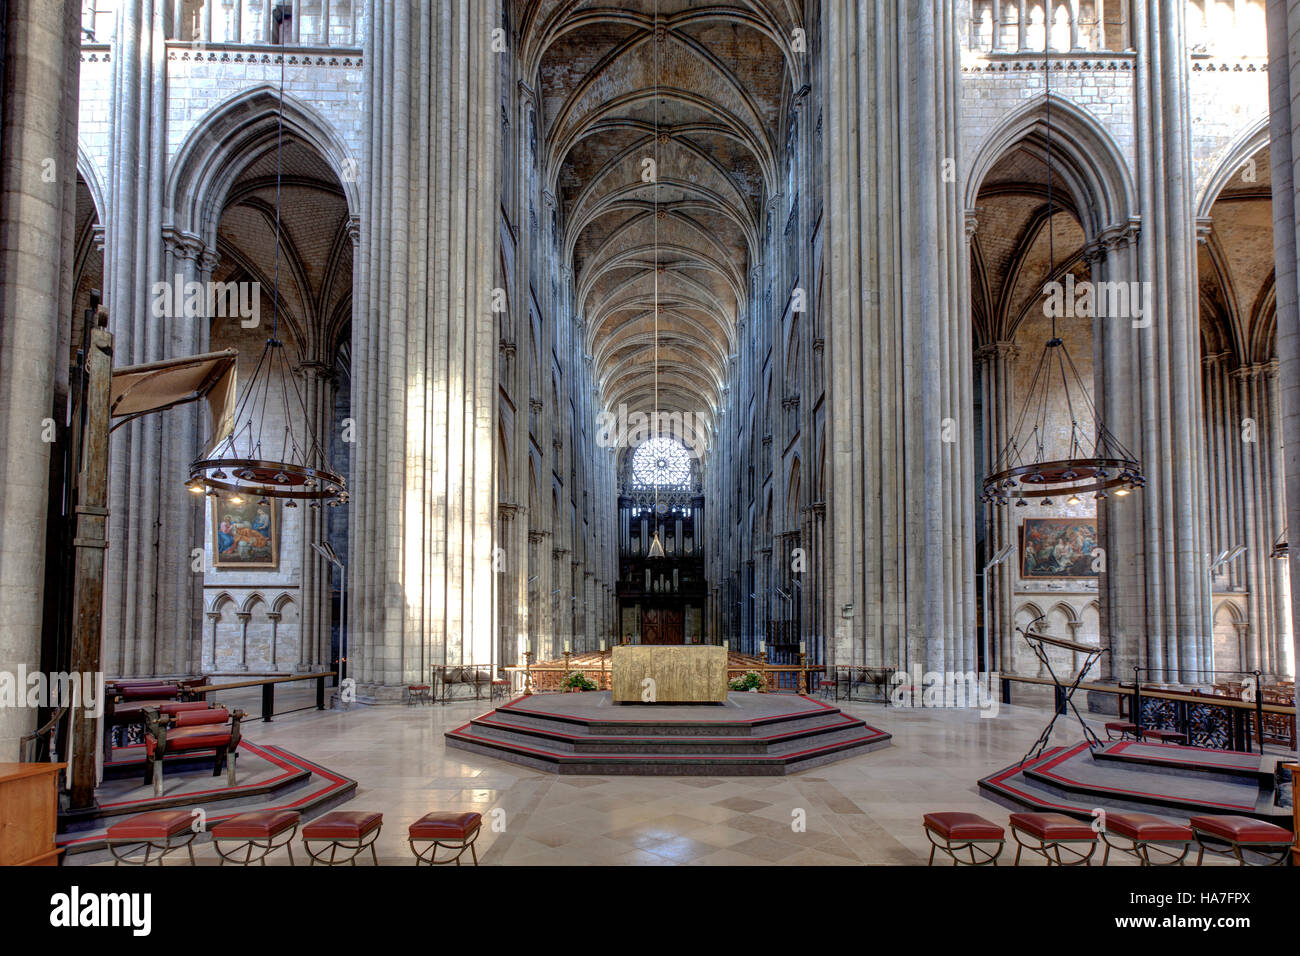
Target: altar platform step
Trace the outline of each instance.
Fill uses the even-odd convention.
[[[890,735],[828,705],[798,695],[732,694],[725,705],[618,705],[611,702],[607,693],[539,695],[519,698],[446,733],[446,746],[490,756],[543,771],[568,774],[701,775],[782,775],[869,751],[888,744]]]
[[[1086,743],[1048,749],[1038,758],[1006,768],[978,782],[984,796],[1014,810],[1055,811],[1090,820],[1095,808],[1149,813],[1180,821],[1199,814],[1230,814],[1246,816],[1291,827],[1291,809],[1278,803],[1276,764],[1285,759],[1152,743],[1112,742],[1092,752]]]
[[[208,841],[207,829],[242,812],[287,809],[299,811],[304,822],[352,799],[357,782],[279,747],[257,744],[244,739],[239,749],[237,786],[227,787],[224,771],[218,778],[211,775],[212,755],[206,760],[167,761],[164,770],[164,795],[155,799],[151,785],[143,785],[143,759],[132,752],[143,748],[114,748],[114,759],[105,764],[115,768],[96,791],[97,806],[89,811],[59,813],[56,844],[64,850],[64,864],[85,865],[112,861],[103,839],[108,826],[130,816],[156,810],[190,809],[205,830],[196,837],[195,845]]]

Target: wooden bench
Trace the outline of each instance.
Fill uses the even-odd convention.
[[[115,734],[123,746],[143,740],[144,709],[172,702],[196,700],[199,689],[208,686],[208,678],[181,680],[143,679],[110,681],[105,683],[104,738],[105,753],[111,752]],[[137,729],[137,733],[131,734],[131,729]]]
[[[246,713],[238,710],[231,712],[222,705],[197,702],[174,702],[145,710],[145,736],[146,760],[144,782],[153,784],[155,797],[163,796],[163,761],[165,757],[188,752],[215,750],[213,776],[218,776],[223,768],[227,769],[228,786],[236,786],[235,753],[240,741],[240,723]]]
[[[438,681],[439,689],[438,695],[441,702],[459,699],[481,699],[486,688],[490,697],[492,686],[491,672],[487,668],[467,666],[448,666],[440,669]]]

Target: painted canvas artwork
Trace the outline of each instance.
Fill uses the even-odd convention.
[[[1094,559],[1093,552],[1097,545],[1097,532],[1095,518],[1026,518],[1021,526],[1021,579],[1056,579],[1096,577],[1098,572],[1093,570]]]
[[[237,504],[225,498],[213,498],[212,523],[214,546],[214,567],[234,569],[273,568],[278,567],[278,526],[275,499],[261,505],[258,499],[250,496],[243,499]]]

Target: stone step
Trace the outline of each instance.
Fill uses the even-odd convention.
[[[838,739],[826,741],[807,741],[809,746],[789,749],[787,753],[751,754],[692,753],[677,754],[569,753],[481,735],[466,726],[446,734],[447,746],[492,757],[554,773],[602,775],[679,775],[717,776],[783,775],[869,751],[888,744],[889,735],[864,725]]]
[[[523,722],[501,718],[496,712],[471,720],[471,725],[480,736],[517,743],[527,746],[537,745],[556,752],[584,754],[767,754],[798,749],[811,740],[826,742],[859,734],[865,725],[862,721],[840,714],[816,723],[800,722],[800,726],[791,731],[782,727],[769,735],[748,737],[707,735],[690,737],[683,735],[652,737],[646,735],[620,736],[609,735],[597,736],[571,732],[580,729],[569,726],[562,730],[537,726],[535,722]]]

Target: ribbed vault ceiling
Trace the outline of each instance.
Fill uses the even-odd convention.
[[[657,247],[659,319],[659,409],[714,415],[722,402],[738,318],[746,310],[750,270],[759,260],[763,213],[769,198],[779,191],[778,143],[791,92],[803,87],[803,57],[789,50],[800,22],[796,5],[783,1],[722,4],[684,0],[626,0],[617,6],[579,0],[537,0],[523,4],[520,31],[524,66],[535,75],[542,111],[544,177],[560,206],[565,227],[563,255],[572,268],[579,314],[585,321],[585,350],[592,356],[601,399],[608,408],[648,411],[654,407],[654,308]],[[658,186],[642,181],[643,163],[658,147]]]

